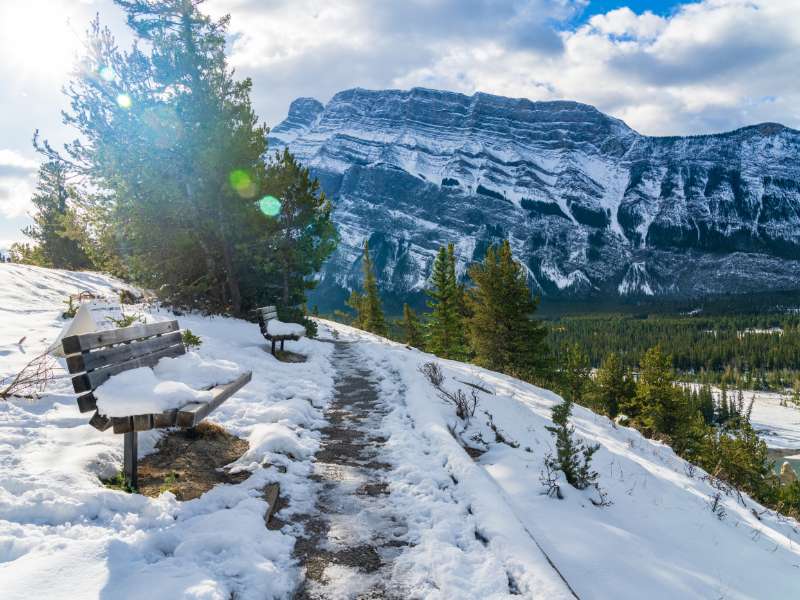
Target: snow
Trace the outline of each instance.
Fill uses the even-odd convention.
[[[270,335],[277,336],[292,336],[303,337],[306,333],[305,327],[299,324],[283,322],[277,319],[272,319],[267,322],[267,330]]]
[[[78,410],[63,370],[41,399],[0,402],[0,587],[3,599],[162,598],[229,599],[291,598],[304,574],[291,554],[303,523],[294,517],[315,511],[314,486],[310,480],[337,368],[331,360],[335,340],[352,341],[389,411],[375,433],[387,439],[380,460],[389,464],[386,514],[398,515],[404,524],[392,567],[394,579],[407,584],[407,597],[435,599],[572,598],[568,584],[581,599],[685,598],[776,599],[800,597],[798,523],[775,515],[748,498],[722,497],[727,516],[721,521],[708,508],[715,489],[668,448],[578,406],[572,419],[579,437],[602,444],[593,462],[612,506],[594,507],[595,491],[580,492],[563,483],[564,501],[543,496],[539,474],[545,454],[552,449],[550,410],[559,399],[555,394],[469,364],[440,360],[448,388],[481,386],[479,410],[466,428],[417,370],[432,356],[341,325],[319,321],[321,340],[302,339],[295,348],[309,358],[306,363],[281,363],[270,355],[254,323],[188,314],[178,320],[204,341],[185,361],[226,361],[253,373],[253,380],[216,410],[210,418],[249,442],[249,450],[229,468],[251,474],[242,484],[219,485],[196,500],[180,502],[168,491],[153,499],[105,488],[97,478],[113,476],[122,462],[122,437],[92,429]],[[6,376],[48,347],[66,323],[59,318],[63,297],[90,285],[103,298],[91,304],[96,322],[120,313],[113,290],[123,285],[111,277],[0,265],[0,377]],[[371,587],[373,576],[337,564],[326,568],[325,598],[351,598]],[[385,526],[385,515],[378,513],[346,515],[332,523],[330,545],[369,540],[370,528]],[[278,481],[285,504],[278,516],[286,525],[277,531],[265,528],[263,488]],[[757,400],[753,422],[774,425],[783,421],[788,444],[794,410]],[[152,381],[184,381],[180,360],[141,373]],[[176,318],[169,311],[141,305],[125,309],[142,313],[147,322]],[[140,453],[152,452],[160,432],[140,433]],[[467,456],[461,442],[486,451],[476,461]]]
[[[190,351],[185,354],[177,357],[167,357],[160,359],[158,363],[153,369],[154,374],[161,380],[173,380],[181,382],[195,389],[209,388],[231,382],[243,373],[243,369],[235,363],[228,360],[220,359],[213,360],[204,358],[197,352]]]
[[[111,417],[121,417],[134,415],[153,414],[180,407],[193,402],[209,402],[212,398],[212,393],[207,390],[215,386],[232,382],[244,371],[234,363],[224,360],[211,360],[205,359],[195,352],[188,352],[183,356],[162,358],[154,368],[144,367],[135,369],[115,375],[94,391],[99,413]]]
[[[781,395],[776,393],[760,392],[744,392],[745,403],[753,399],[753,407],[751,419],[754,428],[765,442],[769,448],[788,450],[796,449],[800,452],[800,407],[793,405],[789,400],[786,406],[781,406]]]

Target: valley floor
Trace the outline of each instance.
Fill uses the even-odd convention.
[[[800,527],[749,500],[723,496],[724,519],[709,510],[716,488],[669,449],[577,406],[573,421],[579,436],[602,445],[593,462],[611,506],[596,507],[597,492],[578,492],[563,483],[564,501],[543,496],[539,476],[545,454],[551,450],[550,409],[560,399],[550,392],[468,364],[446,361],[338,324],[320,321],[320,338],[289,345],[309,358],[306,363],[282,363],[270,356],[255,324],[232,319],[184,315],[178,321],[203,339],[200,355],[227,359],[253,370],[253,381],[211,415],[213,420],[249,442],[249,450],[230,468],[250,474],[243,483],[221,485],[195,500],[180,502],[168,491],[153,499],[106,489],[97,477],[113,475],[121,463],[121,436],[95,431],[78,411],[63,371],[43,399],[0,402],[0,588],[3,598],[176,598],[221,599],[389,597],[455,599],[520,597],[602,599],[678,598],[777,599],[800,597]],[[110,298],[122,283],[103,277],[0,264],[0,379],[46,348],[66,322],[58,318],[65,295],[89,288]],[[447,389],[477,390],[480,405],[466,427],[418,371],[420,366],[435,359],[442,365]],[[280,530],[265,528],[263,488],[272,481],[281,484]],[[115,301],[93,303],[97,321],[121,310]],[[176,318],[166,311],[136,305],[149,321]],[[139,435],[145,452],[155,448],[156,432]]]

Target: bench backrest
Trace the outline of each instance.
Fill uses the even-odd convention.
[[[267,324],[269,320],[277,319],[277,310],[275,306],[268,306],[256,309],[261,330],[262,334],[267,333]]]
[[[67,337],[62,340],[62,344],[75,393],[90,392],[78,398],[78,402],[81,412],[94,410],[96,402],[92,392],[112,376],[135,368],[155,366],[161,358],[179,356],[186,353],[177,320],[134,326]]]

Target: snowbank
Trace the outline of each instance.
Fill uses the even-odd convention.
[[[181,407],[191,402],[209,402],[212,398],[212,392],[197,390],[179,381],[163,381],[157,378],[152,368],[142,367],[113,376],[95,391],[98,412],[109,417],[122,417],[134,415],[153,414]]]
[[[273,336],[293,336],[302,337],[306,335],[305,327],[299,324],[282,322],[276,319],[272,319],[267,322],[267,332]]]

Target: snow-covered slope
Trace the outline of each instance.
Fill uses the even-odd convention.
[[[271,148],[287,146],[318,175],[325,190],[335,198],[335,218],[342,234],[342,244],[326,268],[318,301],[331,304],[331,291],[350,287],[359,277],[359,246],[369,236],[385,290],[406,297],[423,288],[437,246],[454,241],[461,267],[481,257],[487,245],[507,236],[544,294],[581,296],[602,293],[625,296],[697,296],[718,293],[797,289],[800,248],[800,133],[776,124],[764,124],[717,135],[664,138],[646,137],[590,106],[569,101],[534,102],[479,93],[471,95],[416,88],[409,91],[352,89],[338,93],[325,105],[306,97],[291,104],[288,118],[271,131]]]
[[[800,524],[780,517],[745,496],[742,504],[733,496],[722,496],[726,516],[721,520],[709,509],[716,490],[704,477],[705,473],[677,457],[668,446],[646,439],[633,429],[615,426],[609,419],[577,406],[572,421],[579,436],[591,443],[602,444],[592,463],[612,505],[601,509],[589,501],[598,494],[578,491],[563,483],[564,501],[543,496],[539,477],[545,453],[553,451],[552,436],[544,427],[551,425],[550,410],[561,399],[553,393],[499,374],[459,362],[439,360],[446,377],[444,387],[470,391],[476,384],[490,393],[479,392],[479,408],[464,438],[479,434],[489,450],[474,463],[467,459],[448,429],[460,427],[452,407],[440,400],[417,369],[435,357],[337,324],[344,335],[364,345],[364,357],[382,376],[384,391],[397,397],[396,421],[414,422],[416,433],[422,435],[432,455],[447,466],[459,482],[454,492],[477,509],[479,531],[490,547],[511,548],[497,521],[513,520],[515,529],[539,544],[581,600],[632,599],[784,599],[800,597]],[[403,449],[419,440],[396,427],[394,435]]]
[[[668,448],[583,409],[575,410],[574,423],[580,436],[603,445],[593,461],[612,505],[601,509],[590,502],[591,495],[565,487],[563,502],[543,496],[539,476],[544,454],[551,449],[550,410],[559,397],[545,390],[463,363],[442,361],[448,388],[481,386],[479,409],[466,436],[480,436],[485,452],[476,462],[467,455],[448,430],[457,424],[451,407],[441,401],[417,368],[434,357],[337,324],[320,321],[321,341],[305,340],[291,346],[309,356],[308,363],[282,364],[269,355],[256,325],[241,320],[183,315],[179,322],[204,340],[199,354],[210,359],[227,359],[253,371],[253,381],[212,414],[213,420],[250,442],[250,449],[234,466],[252,473],[242,484],[219,486],[196,500],[180,503],[168,492],[154,499],[106,489],[97,479],[120,468],[122,436],[94,431],[78,411],[63,371],[42,399],[0,402],[0,596],[4,599],[160,598],[239,599],[290,598],[303,573],[290,555],[301,526],[292,523],[293,516],[314,510],[313,462],[337,374],[330,342],[351,342],[371,374],[389,411],[374,434],[387,440],[379,460],[389,465],[387,504],[405,521],[393,567],[397,580],[405,582],[405,597],[439,599],[566,598],[599,599],[683,598],[780,599],[800,597],[800,525],[764,510],[750,499],[722,498],[727,516],[721,521],[708,508],[715,489]],[[63,296],[89,288],[109,300],[93,303],[96,320],[119,312],[115,291],[125,284],[102,275],[0,265],[0,378],[10,374],[46,348],[65,323],[59,318]],[[288,525],[278,532],[264,528],[262,487],[277,480],[288,505],[279,515]],[[341,523],[336,535],[347,538],[347,522],[362,528],[381,521],[366,513]],[[156,307],[133,306],[150,321],[175,318]],[[151,451],[159,434],[149,431],[140,435],[143,451]],[[341,598],[354,588],[354,573],[342,579]]]

